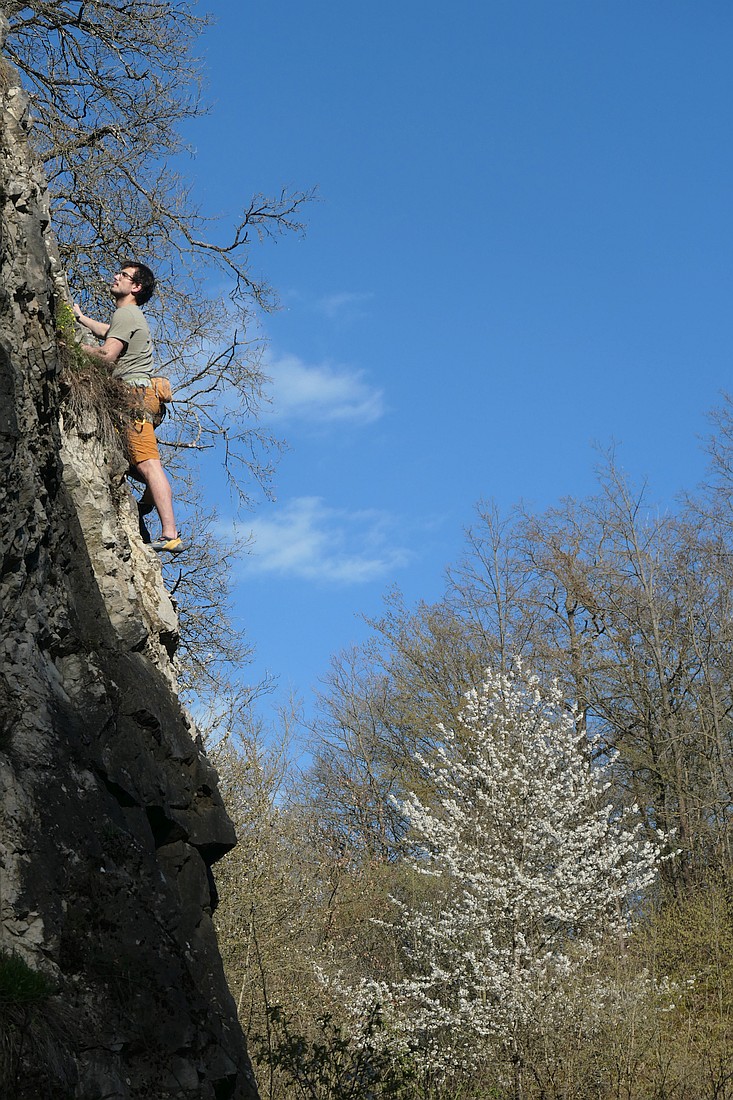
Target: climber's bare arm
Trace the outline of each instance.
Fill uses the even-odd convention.
[[[105,339],[110,326],[109,323],[105,323],[97,321],[83,314],[77,302],[73,304],[73,312],[79,323],[94,335],[100,339]]]
[[[94,347],[82,346],[83,352],[92,357],[101,359],[106,365],[110,366],[114,365],[123,353],[126,347],[126,343],[113,337],[106,339],[100,347]]]

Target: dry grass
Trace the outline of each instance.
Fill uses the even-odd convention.
[[[126,429],[133,420],[141,415],[143,404],[137,390],[123,382],[111,377],[103,365],[77,350],[62,356],[62,368],[60,374],[62,405],[67,424],[84,437],[97,436],[107,451],[130,461],[126,450]]]
[[[0,1100],[25,1100],[29,1097],[71,1095],[73,1068],[66,1049],[72,1022],[71,1014],[58,997],[55,982],[31,968],[16,953],[0,951]]]
[[[144,402],[138,390],[111,376],[99,358],[86,354],[77,337],[79,329],[72,308],[66,300],[59,299],[56,304],[56,334],[61,368],[60,373],[62,404],[67,423],[82,436],[99,438],[111,457],[120,457],[129,462],[129,456],[126,451],[126,428],[143,414]]]

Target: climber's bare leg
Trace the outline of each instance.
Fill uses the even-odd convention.
[[[169,539],[175,539],[178,534],[173,511],[171,486],[159,459],[146,459],[136,464],[134,468],[146,486],[141,503],[152,501],[152,505],[157,510],[161,523],[163,537]]]

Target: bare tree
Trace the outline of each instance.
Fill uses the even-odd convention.
[[[299,211],[309,194],[284,190],[271,198],[257,194],[237,200],[241,212],[228,226],[202,214],[189,184],[176,168],[188,151],[180,129],[206,114],[197,44],[211,19],[197,15],[192,0],[142,0],[132,8],[111,0],[7,0],[5,54],[20,72],[34,123],[31,135],[43,161],[50,186],[52,219],[70,288],[91,316],[105,317],[110,313],[109,280],[122,258],[148,262],[158,276],[158,293],[148,308],[160,373],[170,376],[174,390],[173,408],[159,435],[162,452],[176,483],[178,512],[193,535],[190,567],[167,571],[180,606],[186,687],[206,693],[214,684],[231,689],[237,666],[247,662],[249,647],[226,616],[217,624],[217,609],[228,602],[227,568],[234,547],[215,535],[210,505],[201,508],[199,460],[220,459],[237,506],[249,505],[257,492],[268,492],[280,444],[262,420],[267,380],[262,368],[263,341],[257,318],[278,304],[268,281],[254,270],[252,249],[265,239],[303,229]]]
[[[195,53],[197,40],[208,24],[187,0],[145,0],[131,8],[110,0],[37,0],[29,5],[10,0],[5,6],[8,24],[5,52],[21,73],[31,100],[35,139],[49,178],[53,221],[70,284],[94,315],[108,310],[108,279],[121,257],[147,259],[159,277],[159,298],[150,308],[161,367],[171,375],[177,390],[176,417],[168,442],[182,452],[217,447],[242,501],[248,500],[253,480],[267,485],[273,441],[258,422],[265,380],[261,368],[261,342],[254,323],[257,312],[275,307],[276,298],[266,279],[252,271],[251,244],[284,232],[301,231],[300,209],[309,194],[284,191],[270,199],[259,194],[245,200],[234,224],[224,228],[201,214],[189,185],[170,164],[187,151],[180,127],[205,113],[201,95],[201,65]],[[216,297],[206,289],[216,280]]]
[[[627,798],[643,807],[650,829],[675,830],[683,858],[664,865],[664,877],[675,883],[706,875],[712,865],[729,860],[732,752],[729,739],[731,708],[731,552],[723,516],[718,523],[709,511],[704,521],[692,508],[675,513],[657,511],[611,461],[601,473],[599,494],[581,502],[568,501],[540,515],[517,512],[500,533],[495,514],[483,507],[470,536],[470,552],[458,570],[451,572],[450,602],[458,614],[479,623],[499,668],[513,648],[536,668],[555,676],[592,731],[600,735],[604,752],[618,752],[616,779]],[[499,603],[497,561],[513,583],[502,590],[513,595]]]

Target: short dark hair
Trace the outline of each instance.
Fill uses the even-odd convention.
[[[126,260],[121,264],[121,268],[128,267],[135,269],[135,281],[140,284],[141,289],[135,294],[136,305],[141,306],[147,303],[152,297],[155,290],[156,281],[152,270],[144,264],[131,260]]]

